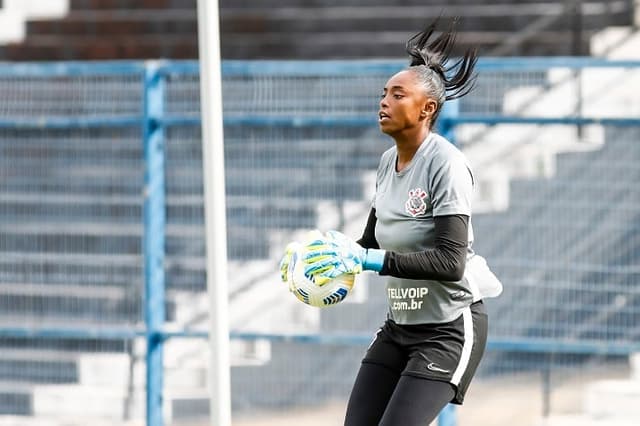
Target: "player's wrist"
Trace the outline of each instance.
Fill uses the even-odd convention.
[[[380,272],[383,268],[386,251],[381,249],[366,249],[363,263],[362,265],[364,270],[371,270],[376,272]]]

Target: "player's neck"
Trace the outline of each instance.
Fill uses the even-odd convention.
[[[426,139],[430,132],[428,128],[424,128],[424,131],[410,135],[397,135],[394,137],[396,146],[397,156],[397,163],[396,165],[397,171],[400,171],[410,163],[420,146]]]

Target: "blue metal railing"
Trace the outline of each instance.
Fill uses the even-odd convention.
[[[156,64],[151,63],[145,71],[144,119],[142,123],[143,129],[145,165],[144,208],[144,225],[145,293],[146,354],[146,381],[147,425],[163,425],[162,397],[163,393],[163,337],[162,332],[166,316],[165,307],[165,234],[166,224],[165,169],[165,128],[158,119],[163,116],[165,97],[165,80],[158,74]]]

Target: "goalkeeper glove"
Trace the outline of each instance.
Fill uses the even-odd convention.
[[[298,251],[302,248],[302,244],[296,241],[293,241],[288,244],[285,249],[285,252],[279,263],[280,275],[281,280],[285,283],[289,283],[290,265],[293,254]],[[306,241],[317,241],[317,239],[322,237],[322,233],[318,230],[313,230],[308,233],[306,237]]]
[[[282,258],[279,264],[280,276],[281,280],[285,283],[289,283],[289,268],[292,257],[295,251],[297,251],[301,246],[301,244],[297,242],[290,242],[285,249],[285,253]]]
[[[372,270],[378,272],[382,269],[384,262],[385,250],[373,249],[365,249],[356,242],[337,231],[328,231],[324,237],[315,239],[305,245],[305,254],[303,258],[306,264],[305,274],[312,276],[317,285],[321,285],[345,273],[356,274],[366,270]]]

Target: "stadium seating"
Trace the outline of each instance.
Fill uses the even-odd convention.
[[[399,2],[356,0],[317,1],[295,0],[279,1],[277,7],[265,0],[242,1],[221,0],[222,55],[228,59],[291,58],[304,59],[377,57],[398,57],[402,55],[405,39],[424,26],[426,20],[436,16],[461,16],[459,43],[461,49],[477,45],[485,55],[552,55],[585,54],[589,53],[589,39],[594,32],[611,25],[629,25],[632,15],[627,1],[606,1],[592,2],[583,9],[583,16],[579,19],[571,2],[556,0],[533,0],[515,3],[502,0],[425,2],[421,0],[404,0]],[[69,14],[62,19],[49,20],[43,19],[28,22],[26,39],[21,43],[0,47],[0,60],[37,60],[174,58],[181,59],[197,57],[197,17],[195,0],[71,0]]]
[[[514,322],[505,321],[495,325],[497,334],[587,340],[605,337],[614,340],[632,341],[634,336],[627,336],[630,306],[638,306],[640,299],[633,297],[623,302],[616,300],[616,295],[633,281],[628,273],[619,273],[633,262],[633,254],[639,250],[636,225],[640,217],[616,206],[624,205],[639,196],[630,184],[638,178],[637,171],[638,152],[632,142],[638,135],[636,130],[608,129],[603,149],[587,153],[562,154],[558,161],[558,175],[544,181],[515,182],[512,188],[509,211],[501,214],[480,215],[475,218],[478,252],[487,254],[496,263],[499,274],[521,292],[517,310],[509,311],[510,307],[500,305],[512,297],[496,300],[494,306],[503,318],[521,315],[525,306],[538,312],[540,322],[520,323],[525,329],[512,330]],[[514,259],[530,259],[531,265],[510,265]],[[583,292],[568,286],[569,282],[582,283]],[[550,318],[557,318],[552,329],[543,328]],[[555,246],[549,244],[560,232],[562,237]],[[591,271],[583,265],[604,265]],[[603,247],[597,242],[605,241],[604,234],[608,245]],[[500,238],[496,238],[495,229],[500,229]],[[522,223],[529,223],[524,229]],[[523,275],[523,269],[530,272]]]
[[[6,130],[0,144],[3,155],[2,207],[0,211],[0,284],[0,321],[12,325],[17,321],[63,327],[99,327],[137,324],[142,318],[143,275],[142,270],[142,171],[139,166],[142,153],[137,130],[97,130],[86,131],[56,131]],[[315,157],[330,171],[320,176],[310,176],[303,167],[311,159],[318,135],[310,134],[303,140],[295,129],[273,146],[250,149],[252,138],[268,137],[269,128],[236,129],[228,128],[229,255],[232,260],[267,258],[270,249],[265,224],[281,229],[310,228],[317,222],[317,204],[321,199],[343,194],[337,201],[362,198],[361,183],[345,178],[345,141],[367,137],[369,130],[340,129],[335,134],[333,154],[325,158]],[[71,340],[44,342],[39,338],[18,339],[24,349],[17,351],[6,350],[0,358],[0,380],[11,384],[1,394],[0,414],[45,414],[68,408],[55,401],[63,394],[92,406],[100,395],[91,393],[94,376],[80,373],[80,365],[90,365],[101,352],[114,357],[113,377],[126,377],[129,368],[117,360],[127,351],[122,341],[105,339],[86,350],[91,342]],[[205,289],[201,164],[189,154],[200,150],[198,134],[174,129],[169,132],[167,163],[167,289],[170,295],[167,305],[167,322],[176,322],[175,301],[189,292],[201,293]],[[385,143],[373,144],[367,139],[354,148],[362,154],[354,165],[363,170],[374,169]],[[122,411],[109,412],[112,403],[122,408],[127,395],[122,386],[114,401],[95,411],[94,415],[113,416]],[[191,311],[187,317],[178,319],[182,325],[200,315],[206,306],[194,311],[194,304],[185,304]],[[16,344],[16,339],[0,339],[10,349]],[[295,186],[287,185],[291,172],[296,174]],[[174,394],[168,401],[184,401]],[[248,152],[256,163],[247,163]],[[176,408],[176,415],[190,410]],[[90,153],[86,150],[89,145],[96,149]],[[283,205],[283,196],[290,200]],[[168,348],[174,356],[177,350]]]

